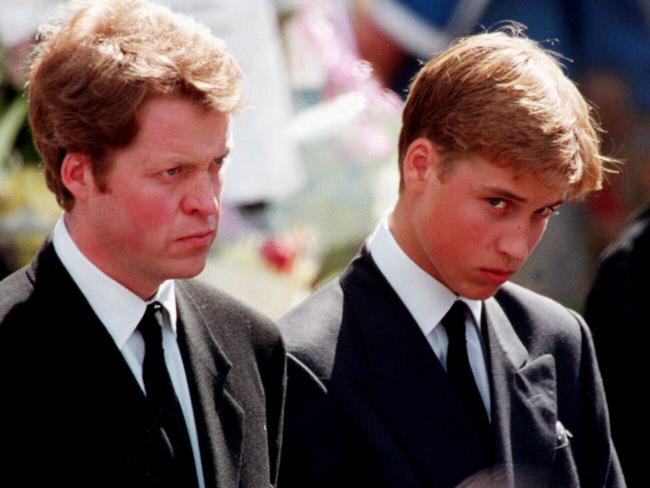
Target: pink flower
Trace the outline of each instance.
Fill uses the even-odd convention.
[[[296,244],[292,239],[286,239],[267,238],[264,242],[260,249],[260,253],[267,264],[278,271],[290,273],[292,269],[298,252]]]

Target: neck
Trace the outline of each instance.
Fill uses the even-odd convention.
[[[396,204],[388,219],[388,226],[391,233],[400,247],[407,255],[411,255],[409,251],[413,247],[414,235],[410,219],[410,208],[403,198],[400,198]]]
[[[389,228],[395,240],[404,253],[424,271],[438,279],[426,254],[421,245],[420,241],[413,224],[413,215],[415,210],[408,200],[403,197],[399,198],[389,219]]]
[[[81,253],[94,265],[105,274],[115,281],[119,283],[142,299],[147,301],[157,293],[159,287],[163,280],[147,283],[143,283],[141,279],[135,279],[139,276],[137,270],[131,270],[131,276],[127,273],[123,273],[119,264],[104,244],[92,238],[93,234],[92,230],[81,217],[72,211],[64,213],[64,220],[65,226],[72,240]],[[134,279],[130,279],[132,275]]]

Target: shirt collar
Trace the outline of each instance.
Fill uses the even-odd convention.
[[[402,250],[390,231],[388,224],[388,215],[386,215],[379,224],[374,232],[367,241],[367,246],[372,257],[379,269],[407,308],[426,336],[437,326],[456,300],[460,299],[467,304],[476,325],[480,324],[480,319],[482,311],[482,302],[459,296],[421,268]]]
[[[147,304],[154,301],[160,301],[166,312],[166,321],[176,335],[176,305],[174,280],[168,280],[162,283],[152,299],[145,301],[125,287],[104,273],[81,252],[67,230],[63,214],[58,220],[53,231],[53,244],[55,251],[63,265],[77,285],[99,319],[104,325],[119,349],[123,347],[136,328],[144,314]]]

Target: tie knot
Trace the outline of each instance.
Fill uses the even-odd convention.
[[[163,307],[158,301],[148,304],[145,313],[137,327],[144,339],[145,345],[160,345],[162,342],[162,334],[163,318],[162,313]]]
[[[443,318],[441,322],[445,329],[449,337],[457,337],[461,336],[464,337],[465,333],[465,320],[468,309],[466,304],[462,300],[457,300]]]

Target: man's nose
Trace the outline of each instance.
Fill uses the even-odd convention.
[[[522,262],[528,257],[531,248],[530,245],[531,238],[530,234],[531,230],[529,225],[523,224],[517,224],[505,234],[500,237],[497,244],[497,249],[500,253],[505,255],[510,259],[520,262]]]
[[[217,213],[219,209],[219,198],[221,187],[221,181],[213,178],[209,175],[205,175],[193,181],[183,201],[183,210],[188,213],[199,213],[208,215]]]

